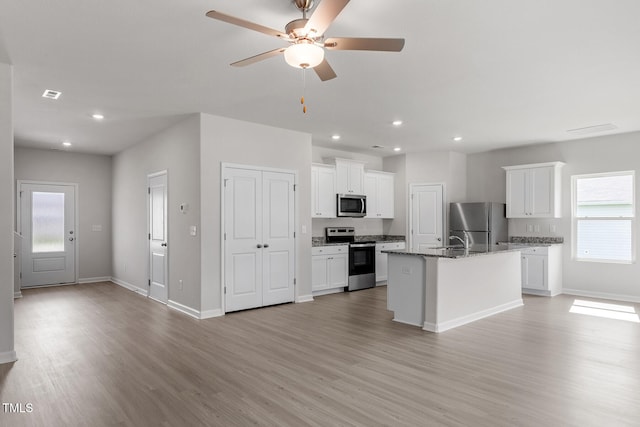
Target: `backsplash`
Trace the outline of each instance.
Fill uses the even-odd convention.
[[[406,241],[405,236],[399,235],[359,235],[355,236],[355,241],[374,241],[378,242],[397,241]],[[324,236],[319,237],[312,237],[312,246],[322,246],[326,244],[326,240]]]
[[[564,241],[563,237],[547,237],[537,236],[533,237],[529,236],[510,236],[510,243],[522,243],[531,244],[529,243],[538,244],[560,244]]]

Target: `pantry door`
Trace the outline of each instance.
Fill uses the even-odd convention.
[[[445,208],[443,201],[444,185],[440,184],[410,184],[410,246],[412,251],[420,251],[424,249],[447,245],[443,242],[444,231],[443,220]]]
[[[23,182],[18,181],[18,192],[20,211],[19,217],[20,221],[19,231],[23,238],[21,271],[22,275],[21,287],[43,286],[76,282],[76,246],[77,236],[75,224],[76,201],[75,201],[77,186],[73,184]]]
[[[294,220],[295,205],[294,190],[295,174],[268,170],[234,167],[224,167],[223,172],[224,186],[223,190],[224,216],[224,277],[225,311],[228,312],[288,302],[292,302],[294,298],[295,259]]]

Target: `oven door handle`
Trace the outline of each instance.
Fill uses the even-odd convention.
[[[368,248],[370,247],[375,248],[375,244],[365,243],[367,244],[352,244],[348,245],[351,247],[358,248]]]

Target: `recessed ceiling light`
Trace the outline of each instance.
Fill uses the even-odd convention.
[[[72,144],[72,143],[68,141],[65,141],[61,144],[66,147],[70,147]]]
[[[335,134],[331,136],[332,140],[336,141],[340,140],[341,136],[337,134]]]
[[[458,142],[462,141],[463,138],[460,136],[455,136],[454,138],[453,136],[453,141]]]
[[[401,148],[400,147],[396,147],[392,150],[396,152],[402,151],[401,150]]]
[[[92,118],[97,119],[95,120],[100,120],[104,119],[104,115],[97,113],[96,114],[92,114]]]
[[[43,94],[42,97],[50,99],[56,100],[61,96],[61,92],[53,90],[46,89]]]
[[[400,126],[404,123],[403,122],[402,120],[396,120],[391,123],[395,126]]]

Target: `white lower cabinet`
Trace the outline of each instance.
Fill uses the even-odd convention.
[[[391,242],[387,243],[380,243],[376,244],[376,255],[375,259],[376,269],[376,282],[386,281],[388,277],[388,254],[381,252],[384,250],[400,250],[405,249],[406,245],[405,242]]]
[[[533,247],[522,250],[522,287],[523,293],[547,296],[554,296],[562,293],[562,245],[552,245],[545,247]]]
[[[312,248],[312,290],[314,294],[329,293],[328,291],[338,291],[347,286],[348,282],[348,259],[349,249],[348,245],[335,245],[333,246],[321,246]]]

